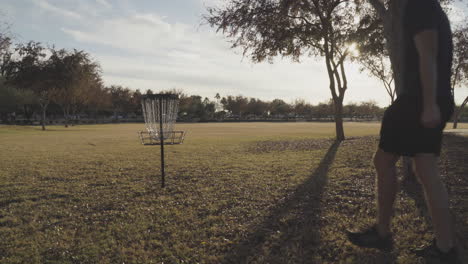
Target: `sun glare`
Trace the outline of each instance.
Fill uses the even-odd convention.
[[[353,42],[348,45],[348,53],[355,57],[359,56],[360,54],[359,50],[356,43]]]

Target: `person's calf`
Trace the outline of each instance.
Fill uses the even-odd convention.
[[[427,204],[433,223],[437,240],[437,246],[443,251],[448,250],[454,246],[454,240],[453,225],[449,209],[449,201],[447,191],[444,184],[441,179],[437,165],[437,157],[432,154],[422,154],[416,156],[414,159],[417,174],[423,186]]]
[[[381,236],[384,236],[390,233],[390,224],[393,213],[393,206],[398,188],[398,184],[395,165],[398,158],[396,155],[384,152],[383,150],[379,149],[374,156],[374,163],[377,173],[376,193],[377,201],[377,211],[378,213],[376,223],[376,229]]]

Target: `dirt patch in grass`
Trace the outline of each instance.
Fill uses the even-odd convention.
[[[247,151],[249,152],[258,154],[263,153],[279,152],[286,151],[306,151],[326,149],[334,140],[328,139],[301,139],[299,140],[272,140],[255,142],[251,144],[247,147]]]

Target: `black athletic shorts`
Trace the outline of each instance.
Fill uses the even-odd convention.
[[[441,124],[435,128],[427,128],[423,127],[421,122],[422,110],[422,99],[418,97],[408,96],[402,95],[385,111],[380,132],[380,141],[379,146],[383,151],[403,156],[413,156],[419,153],[433,153],[440,156],[443,130],[454,112],[454,102],[452,97],[440,97],[437,99],[441,114]]]

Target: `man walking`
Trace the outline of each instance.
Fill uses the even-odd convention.
[[[408,0],[404,15],[403,28],[403,86],[398,98],[385,112],[381,127],[379,148],[375,154],[374,161],[377,173],[377,198],[378,214],[375,225],[360,231],[347,231],[348,238],[353,244],[363,247],[386,249],[392,248],[393,242],[390,226],[394,202],[397,191],[396,163],[400,156],[412,156],[417,175],[424,189],[427,204],[431,214],[436,237],[431,245],[419,250],[418,254],[435,258],[447,263],[456,263],[457,255],[449,210],[448,194],[440,176],[437,166],[437,160],[440,153],[443,130],[453,111],[454,105],[450,82],[453,52],[452,35],[448,18],[442,9],[438,0]]]

